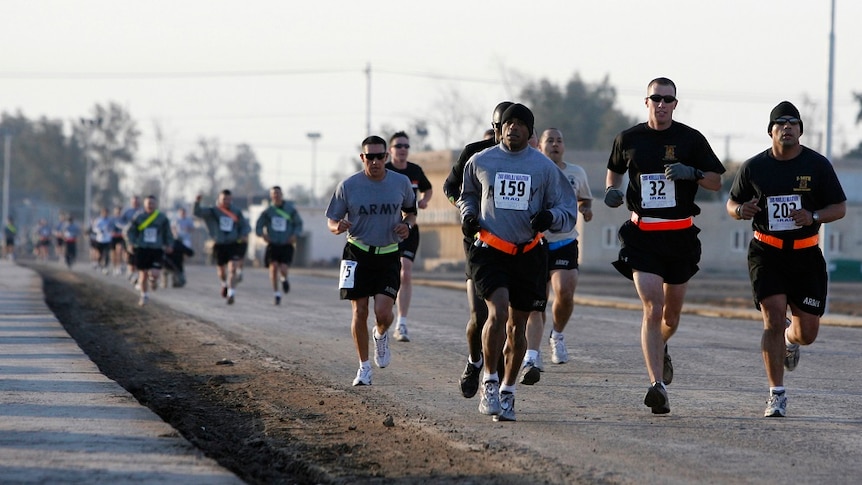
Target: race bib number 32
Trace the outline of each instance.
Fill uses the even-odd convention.
[[[675,183],[667,179],[664,173],[653,173],[649,174],[640,174],[642,207],[647,209],[656,208],[663,208],[674,207],[676,204]]]

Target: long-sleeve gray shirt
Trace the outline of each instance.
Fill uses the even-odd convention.
[[[573,229],[577,220],[577,200],[567,179],[554,163],[537,150],[529,147],[517,152],[509,151],[503,143],[472,156],[465,167],[461,196],[458,202],[462,221],[469,215],[477,217],[482,228],[511,243],[519,244],[527,242],[536,237],[531,225],[530,219],[543,210],[549,210],[553,216],[553,222],[549,230],[553,232],[567,232]]]

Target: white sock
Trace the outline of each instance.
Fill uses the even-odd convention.
[[[275,294],[275,296],[280,298],[281,296],[282,298],[282,293],[280,291],[276,291]]]
[[[398,319],[398,325],[406,325],[406,317],[399,316]]]
[[[228,288],[228,296],[235,296],[235,289],[233,288]]]
[[[499,382],[498,372],[497,374],[496,372],[492,374],[483,373],[483,383],[486,382],[492,381],[497,382]]]
[[[773,394],[781,394],[785,392],[785,387],[783,386],[773,386],[775,387],[770,387],[770,393]]]
[[[538,359],[539,350],[527,350],[525,356],[524,361],[536,362]]]
[[[473,365],[477,368],[481,368],[483,365],[484,360],[482,356],[481,355],[479,359],[476,363],[472,361],[470,356],[468,354],[468,363],[472,364]]]
[[[514,394],[515,394],[515,390],[516,386],[510,386],[504,384],[500,386],[500,392],[508,392]]]
[[[557,330],[552,330],[551,334],[551,338],[559,339],[563,337],[563,333],[559,332],[555,331]]]
[[[785,341],[786,346],[792,345],[792,342],[789,341],[787,334],[787,330],[786,329],[784,333]]]
[[[366,360],[367,361],[361,361],[360,364],[360,368],[364,370],[369,370],[371,367],[370,361]]]

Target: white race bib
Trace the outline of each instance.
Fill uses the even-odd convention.
[[[234,221],[230,217],[224,216],[219,216],[219,227],[221,231],[228,232],[232,232],[234,225]]]
[[[791,212],[802,208],[801,199],[801,195],[795,194],[796,195],[772,196],[767,198],[768,224],[769,231],[779,231],[794,230],[799,228],[790,215]]]
[[[498,172],[496,175],[494,198],[495,208],[502,209],[527,210],[531,191],[531,176],[527,174],[518,174],[514,173]]]
[[[650,174],[640,174],[642,207],[646,209],[676,207],[675,183],[667,179],[664,173],[654,173]]]
[[[145,228],[143,232],[143,241],[146,243],[156,243],[157,241],[158,232],[156,228]]]
[[[355,273],[357,265],[357,261],[347,260],[342,260],[341,263],[339,279],[339,289],[353,289],[355,284]]]
[[[286,219],[277,216],[272,218],[271,222],[272,230],[278,232],[285,232],[287,225]]]

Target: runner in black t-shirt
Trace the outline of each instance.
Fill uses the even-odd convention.
[[[669,78],[656,78],[649,83],[645,104],[648,110],[648,120],[624,131],[616,137],[608,163],[605,203],[612,208],[622,205],[624,193],[620,189],[624,175],[628,171],[629,181],[625,195],[632,216],[621,227],[619,235],[622,245],[614,268],[633,281],[643,304],[642,348],[651,385],[644,400],[653,413],[662,414],[670,411],[665,385],[672,383],[673,371],[666,343],[677,329],[688,280],[697,272],[702,248],[697,235],[701,231],[693,223],[693,217],[701,213],[694,201],[698,188],[716,191],[721,188],[721,174],[726,171],[703,135],[696,130],[673,120],[673,112],[677,105],[676,86]]]
[[[390,136],[389,146],[390,162],[386,163],[385,168],[404,175],[410,179],[415,195],[417,209],[426,209],[427,205],[433,194],[432,186],[421,167],[407,160],[410,148],[408,135],[402,130]],[[412,269],[420,239],[418,224],[413,224],[408,237],[399,244],[401,259],[401,286],[397,297],[398,316],[393,336],[398,341],[406,342],[410,341],[406,324],[412,293]]]
[[[773,147],[745,161],[737,174],[730,192],[726,207],[731,217],[741,220],[751,219],[754,238],[749,245],[748,262],[755,305],[762,312],[764,325],[761,341],[761,349],[770,389],[770,395],[764,415],[768,417],[785,417],[787,402],[784,385],[784,370],[793,371],[799,361],[799,346],[813,343],[819,330],[820,318],[824,314],[827,291],[827,272],[825,260],[818,245],[820,224],[844,218],[846,210],[846,196],[829,160],[798,142],[804,128],[799,112],[791,102],[783,101],[771,111],[768,127]],[[786,318],[788,306],[793,319]]]

